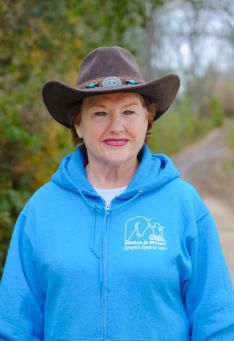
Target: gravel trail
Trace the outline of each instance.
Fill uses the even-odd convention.
[[[183,178],[187,180],[195,186],[207,206],[211,212],[216,222],[224,254],[230,270],[231,274],[234,280],[234,170],[228,166],[231,160],[234,160],[234,152],[224,143],[227,135],[227,127],[224,126],[213,130],[200,141],[186,148],[182,151],[172,157]]]

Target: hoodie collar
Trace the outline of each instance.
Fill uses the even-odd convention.
[[[179,173],[171,159],[164,154],[152,154],[149,148],[145,144],[140,153],[140,162],[135,174],[124,193],[122,193],[118,198],[123,199],[134,196],[137,191],[146,192],[164,185],[178,177],[179,177]],[[82,147],[78,147],[75,151],[64,157],[57,171],[52,175],[52,181],[58,185],[68,190],[75,191],[81,191],[84,195],[97,197],[98,195],[87,179],[85,169],[85,154]]]
[[[134,176],[130,182],[126,190],[119,198],[125,198],[131,195],[137,191],[146,192],[160,187],[166,184],[179,177],[180,175],[173,162],[169,157],[164,154],[152,154],[148,146],[144,145],[141,151],[142,158]]]
[[[82,147],[79,147],[71,153],[65,156],[62,160],[57,171],[53,175],[51,180],[58,185],[65,188],[65,189],[77,192],[81,190],[83,192],[92,195],[97,195],[95,191],[92,186],[87,179],[85,169],[85,165],[86,159],[85,154]]]

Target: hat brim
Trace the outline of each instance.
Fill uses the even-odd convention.
[[[69,108],[76,103],[81,101],[86,97],[110,93],[120,92],[125,93],[127,92],[132,93],[138,93],[149,98],[152,101],[156,103],[156,107],[155,120],[159,118],[164,113],[165,113],[173,101],[180,87],[180,80],[178,76],[174,74],[170,74],[156,80],[136,85],[123,85],[114,87],[104,88],[103,87],[91,89],[81,89],[72,87],[60,81],[50,81],[46,82],[42,89],[42,94],[43,100],[47,109],[54,119],[66,127],[70,127],[69,120],[67,114]]]

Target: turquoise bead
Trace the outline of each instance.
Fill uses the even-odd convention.
[[[128,80],[127,83],[133,85],[137,84],[139,83],[135,80],[131,79],[132,80]]]
[[[90,83],[86,85],[86,88],[95,88],[97,85],[97,83]]]

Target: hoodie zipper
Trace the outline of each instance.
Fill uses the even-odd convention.
[[[108,230],[108,219],[110,206],[110,202],[108,200],[105,204],[103,230],[103,240],[100,244],[100,253],[99,251],[100,259],[100,273],[101,295],[102,317],[101,325],[102,331],[102,338],[104,339],[106,338],[107,330],[107,276],[107,252]],[[85,196],[82,192],[82,190],[78,189],[77,191],[82,197],[87,204],[89,204]],[[91,250],[93,248],[92,244],[91,246]]]
[[[106,336],[107,330],[107,301],[108,297],[107,290],[107,262],[108,232],[108,219],[110,206],[110,202],[107,201],[105,205],[104,226],[103,244],[103,248],[102,253],[103,251],[102,264],[102,329],[103,339],[105,339],[107,335]]]

